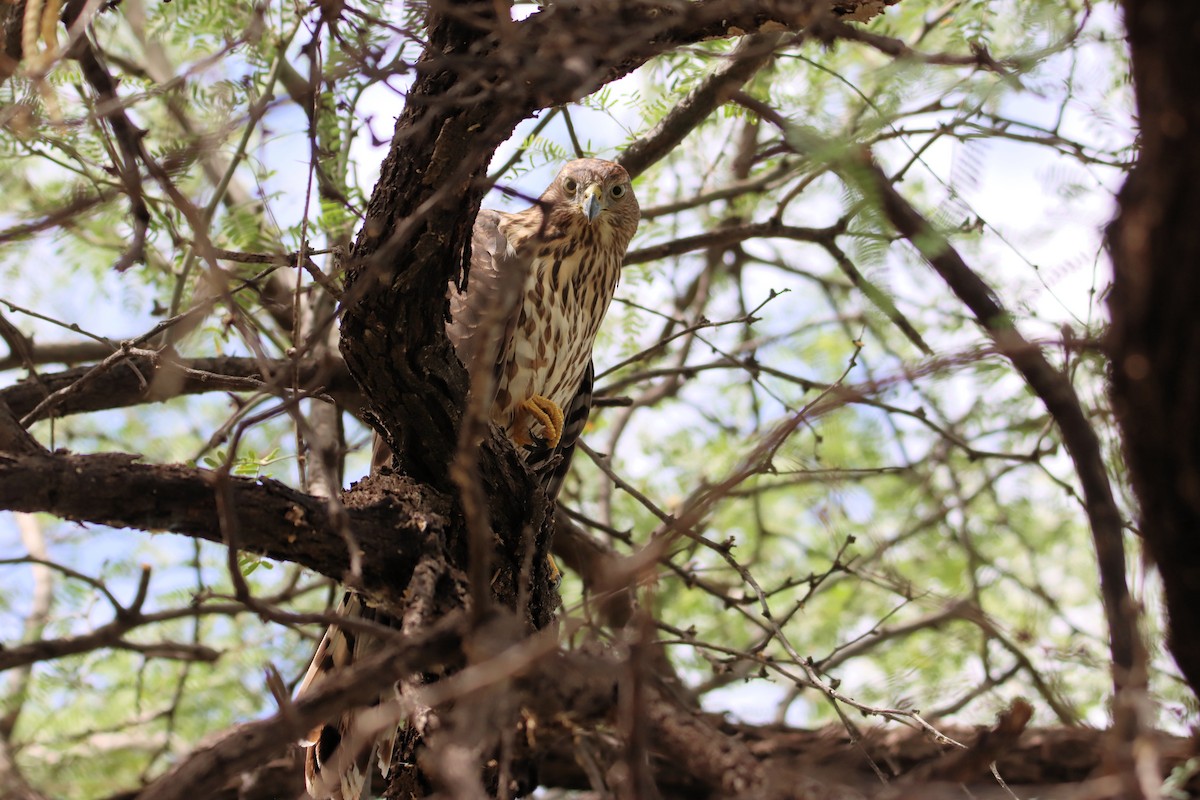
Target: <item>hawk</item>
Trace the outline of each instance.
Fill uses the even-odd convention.
[[[638,226],[640,212],[627,171],[615,162],[588,158],[567,162],[533,207],[514,213],[483,209],[473,226],[471,259],[461,290],[455,281],[448,288],[450,317],[445,330],[458,356],[470,370],[481,360],[494,369],[496,392],[491,407],[491,421],[505,431],[540,479],[550,499],[556,498],[591,408],[593,375],[592,352],[596,334],[617,287],[626,249]],[[350,756],[337,752],[355,717],[353,709],[336,722],[317,727],[302,742],[306,747],[305,776],[309,794],[318,799],[358,800],[369,769],[370,742]],[[302,695],[326,675],[361,658],[372,642],[330,625],[296,694]],[[377,616],[357,595],[347,594],[338,613]],[[379,765],[385,776],[390,769],[394,735],[379,743]],[[374,464],[384,463],[390,455],[378,438]],[[515,302],[503,301],[507,287],[516,287]],[[326,767],[339,769],[339,775],[323,774]],[[497,302],[506,310],[496,320]]]
[[[473,228],[472,254],[464,292],[450,288],[450,318],[446,333],[463,363],[480,352],[475,338],[489,322],[489,313],[512,271],[524,276],[518,298],[501,331],[498,351],[482,355],[495,357],[497,389],[491,417],[525,453],[527,463],[536,470],[543,464],[550,465],[542,477],[551,498],[556,497],[577,438],[590,412],[593,370],[591,355],[596,334],[616,289],[627,246],[637,229],[640,211],[626,170],[616,163],[597,159],[579,159],[566,163],[535,205],[516,214],[482,209]]]

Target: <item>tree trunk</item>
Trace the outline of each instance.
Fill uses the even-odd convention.
[[[1139,528],[1163,578],[1169,620],[1168,643],[1193,692],[1200,692],[1200,516],[1200,176],[1200,5],[1162,0],[1124,0],[1142,140],[1138,164],[1119,196],[1119,213],[1109,230],[1115,277],[1109,301],[1113,321],[1108,343],[1112,362],[1112,398],[1122,432],[1127,463],[1141,507]]]

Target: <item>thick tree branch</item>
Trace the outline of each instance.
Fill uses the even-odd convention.
[[[617,160],[635,178],[654,163],[662,159],[718,108],[730,99],[733,93],[748,81],[764,66],[769,63],[781,38],[780,34],[770,33],[745,37],[723,63],[670,111],[651,131],[628,146]]]
[[[703,718],[685,711],[657,692],[648,690],[647,706],[638,710],[639,714],[644,714],[656,746],[704,784],[726,797],[807,798],[813,796],[808,791],[783,792],[779,787],[767,788],[768,778],[761,764],[744,744],[733,737],[719,735]]]
[[[779,725],[732,724],[714,716],[708,720],[719,736],[735,738],[745,743],[756,757],[785,775],[830,777],[831,791],[849,785],[865,796],[897,800],[898,794],[892,787],[881,783],[870,769],[870,763],[889,765],[891,773],[902,776],[934,771],[956,754],[991,747],[992,731],[958,727],[943,727],[945,734],[972,747],[970,751],[948,751],[918,732],[901,732],[888,728],[872,728],[856,742],[841,728],[809,730]],[[1019,739],[994,754],[997,770],[1018,797],[1037,796],[1049,798],[1070,797],[1079,793],[1079,785],[1102,764],[1105,730],[1088,728],[1027,729]],[[263,757],[261,768],[243,771],[211,796],[216,800],[271,800],[298,797],[303,792],[302,765],[278,742],[275,750]],[[583,792],[593,788],[581,763],[587,742],[564,731],[565,736],[539,736],[538,743],[542,760],[539,775],[544,786]],[[954,782],[914,784],[907,779],[907,795],[927,800],[968,797],[1002,800],[1013,796],[1003,792],[989,773]],[[655,753],[651,761],[655,781],[663,798],[707,799],[726,796],[709,792],[684,765]],[[1192,754],[1188,738],[1157,735],[1151,742],[1168,769],[1184,763]],[[137,791],[112,795],[106,800],[134,800]],[[382,795],[384,787],[376,774],[375,794]]]
[[[36,365],[61,363],[66,365],[102,359],[111,354],[113,348],[101,342],[89,341],[41,344],[31,343],[27,362]],[[15,369],[26,365],[26,361],[19,353],[11,352],[8,356],[0,359],[0,371]]]
[[[223,543],[214,494],[214,472],[177,465],[148,465],[135,463],[136,457],[119,453],[84,456],[58,455],[0,456],[0,509],[48,513],[70,520],[153,531],[163,530]],[[349,557],[342,538],[330,518],[327,501],[298,492],[274,480],[231,478],[232,508],[237,517],[242,548],[276,559],[296,562],[331,577],[341,578],[349,567]],[[347,513],[363,555],[363,584],[369,588],[402,591],[427,536],[436,535],[447,524],[446,502],[396,477],[375,477],[362,482]]]
[[[1109,230],[1115,277],[1108,301],[1113,323],[1108,339],[1111,357],[1112,395],[1133,487],[1140,502],[1140,530],[1163,579],[1168,615],[1168,645],[1194,693],[1200,697],[1200,529],[1200,420],[1195,412],[1200,402],[1200,329],[1196,306],[1200,290],[1200,144],[1200,52],[1195,35],[1200,28],[1200,6],[1155,0],[1124,0],[1125,18],[1129,33],[1141,147],[1138,164],[1119,195],[1119,214]]]
[[[21,426],[19,421],[5,402],[4,398],[0,395],[0,454],[5,453],[27,455],[38,455],[45,452],[39,443]]]

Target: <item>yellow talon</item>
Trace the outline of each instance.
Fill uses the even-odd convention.
[[[550,581],[552,586],[557,588],[561,585],[562,579],[562,575],[551,553],[547,553],[546,557]]]
[[[550,448],[556,447],[561,439],[565,422],[564,412],[555,402],[541,395],[535,395],[525,400],[521,405],[521,409],[527,412],[538,422],[542,425],[546,432],[545,441]]]

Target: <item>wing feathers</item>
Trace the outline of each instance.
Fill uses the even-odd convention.
[[[517,254],[500,228],[504,217],[500,212],[486,209],[480,211],[473,229],[471,258],[462,291],[452,282],[449,287],[450,319],[445,330],[460,360],[471,375],[486,365],[498,371],[508,352],[516,324],[516,310],[522,288],[531,266],[531,259]]]

